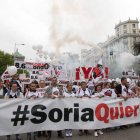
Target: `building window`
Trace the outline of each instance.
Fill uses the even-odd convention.
[[[127,27],[127,25],[123,25],[123,28],[126,29]]]
[[[124,34],[127,33],[127,30],[124,30]]]
[[[135,24],[132,24],[132,27],[135,28],[136,27]]]
[[[113,50],[110,51],[110,56],[113,56]]]
[[[133,30],[134,35],[136,32],[136,30]]]

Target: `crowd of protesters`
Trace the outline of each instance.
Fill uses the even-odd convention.
[[[49,98],[53,99],[58,98],[70,98],[75,97],[80,98],[84,97],[91,98],[109,98],[107,99],[124,98],[122,99],[126,100],[129,98],[140,97],[140,85],[139,81],[128,81],[126,77],[122,77],[120,82],[113,80],[112,81],[108,79],[104,80],[100,79],[89,79],[89,81],[73,82],[67,82],[69,83],[63,85],[58,83],[58,81],[56,77],[52,78],[50,83],[46,83],[46,81],[44,80],[36,81],[32,81],[30,84],[23,87],[18,78],[18,75],[14,75],[12,79],[10,81],[6,80],[4,81],[0,81],[0,98],[3,99],[8,99],[13,98],[11,99],[20,98],[26,98],[30,100],[32,99],[34,100],[38,98]],[[33,132],[34,140],[38,137],[42,136],[46,137],[46,140],[47,140],[51,139],[52,133],[52,131],[41,131],[37,132]],[[86,135],[90,135],[91,133],[87,130],[79,130],[78,136]],[[65,136],[68,137],[72,137],[72,129],[66,129],[65,132]],[[94,130],[94,136],[96,137],[100,135],[103,135],[103,130]],[[58,130],[57,133],[59,138],[64,138],[63,131],[65,130]],[[27,140],[31,140],[32,136],[31,138],[32,133],[28,132],[30,133],[27,133]],[[16,134],[16,140],[21,140],[20,134]],[[11,135],[7,135],[7,140],[10,140]]]

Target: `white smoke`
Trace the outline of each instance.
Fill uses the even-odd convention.
[[[40,58],[47,60],[48,56],[48,52],[45,50],[43,50],[43,46],[41,45],[35,45],[31,47],[33,48],[32,49],[36,51],[36,55]]]
[[[82,0],[82,4],[77,0],[68,1],[62,0],[58,1],[56,0],[52,0],[50,13],[51,15],[51,25],[49,30],[50,34],[50,44],[49,46],[53,47],[57,53],[60,53],[61,49],[62,51],[66,45],[69,44],[76,42],[80,47],[84,48],[91,47],[95,47],[94,43],[88,40],[88,38],[86,35],[89,31],[88,29],[94,25],[90,25],[91,22],[93,17],[91,15],[90,11],[87,10],[86,9],[86,7],[83,7],[83,2],[86,2]],[[84,35],[80,32],[84,30],[85,34]],[[85,13],[85,9],[86,11]]]
[[[121,56],[118,58],[118,63],[122,69],[123,68],[125,70],[130,69],[128,68],[132,68],[131,67],[134,63],[136,59],[136,57],[132,54],[125,52],[119,55]]]
[[[85,0],[81,0],[83,4],[77,0],[66,1],[64,0],[51,0],[50,9],[50,15],[51,15],[50,19],[49,38],[48,47],[48,51],[50,47],[55,49],[54,50],[56,51],[44,53],[43,47],[38,49],[38,47],[33,47],[37,52],[37,56],[38,54],[40,58],[44,58],[44,54],[47,61],[49,57],[52,63],[57,63],[55,62],[61,63],[65,63],[69,64],[69,67],[78,66],[79,64],[79,54],[75,54],[77,50],[77,46],[81,48],[97,48],[102,52],[100,48],[92,42],[90,31],[93,29],[93,21],[94,16],[92,12],[89,9],[89,3],[86,7],[87,1]],[[60,51],[64,50],[63,52],[69,52],[65,50],[65,49],[67,45],[69,47],[75,43],[77,44],[76,48],[74,45],[74,52],[70,53],[63,53]],[[90,33],[90,39],[88,38]]]

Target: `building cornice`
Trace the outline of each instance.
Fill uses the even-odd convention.
[[[104,42],[106,43],[102,46],[105,47],[106,47],[110,44],[114,43],[114,42],[119,40],[123,38],[134,37],[140,37],[140,35],[139,34],[135,34],[128,33],[121,35],[118,37],[117,36],[111,40]]]
[[[126,20],[128,21],[121,22],[115,26],[115,29],[124,24],[131,23],[139,23],[139,21],[137,20]]]

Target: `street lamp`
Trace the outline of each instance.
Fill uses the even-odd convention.
[[[15,49],[14,53],[16,50],[16,46],[19,45],[26,45],[24,43],[20,44],[22,43],[15,43]]]

